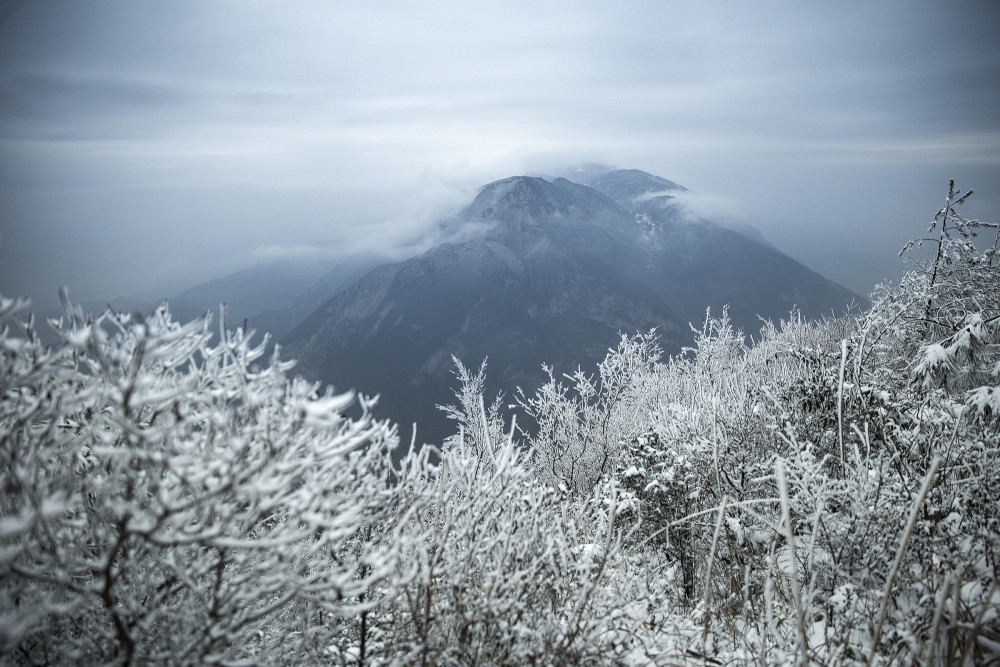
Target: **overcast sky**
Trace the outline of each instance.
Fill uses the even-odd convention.
[[[705,213],[758,226],[772,242],[833,279],[866,294],[877,277],[896,273],[895,251],[924,228],[943,199],[949,178],[977,191],[965,213],[1000,222],[1000,2],[471,2],[185,2],[1,1],[0,13],[0,293],[51,302],[62,284],[77,298],[108,298],[169,284],[179,287],[274,258],[336,255],[361,249],[415,247],[432,220],[468,202],[485,182],[520,173],[551,173],[586,161],[643,169],[687,186]]]

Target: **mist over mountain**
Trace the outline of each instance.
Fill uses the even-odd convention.
[[[238,321],[246,317],[248,324],[260,332],[267,332],[275,341],[286,334],[313,311],[334,295],[351,285],[385,260],[378,255],[364,254],[340,259],[332,263],[326,260],[322,265],[326,270],[317,278],[295,283],[293,292],[282,298],[273,292],[268,293],[269,286],[262,286],[262,292],[267,298],[251,300],[236,311]],[[239,316],[245,310],[247,314]]]
[[[382,394],[382,411],[407,429],[410,422],[419,421],[418,440],[435,441],[447,434],[447,426],[433,405],[451,401],[453,355],[472,367],[489,358],[488,382],[509,394],[518,386],[531,390],[543,379],[541,363],[552,364],[558,374],[597,362],[617,342],[618,333],[657,328],[666,353],[675,353],[691,341],[690,323],[701,323],[708,307],[719,314],[726,305],[735,324],[751,334],[759,328],[759,317],[782,318],[795,306],[808,318],[841,311],[859,296],[819,275],[761,241],[690,215],[672,200],[685,189],[665,179],[634,169],[588,174],[587,185],[560,178],[517,176],[487,184],[458,218],[466,230],[478,230],[476,237],[456,243],[444,243],[408,260],[378,267],[318,308],[284,338],[286,355],[300,360],[299,371],[338,386]]]
[[[384,262],[384,257],[369,253],[337,259],[289,259],[260,264],[175,292],[165,287],[130,296],[118,297],[106,301],[86,300],[79,303],[85,313],[99,313],[110,307],[118,312],[148,314],[165,301],[177,321],[190,321],[210,312],[221,318],[220,305],[225,305],[226,328],[233,329],[246,325],[261,334],[268,333],[273,342],[287,333],[314,310],[338,292],[352,284],[374,267]],[[44,317],[61,317],[63,308],[52,308],[39,313]],[[53,331],[43,327],[39,333],[49,342],[54,343],[57,338]]]
[[[237,326],[245,318],[251,318],[261,312],[286,308],[304,291],[319,280],[329,269],[329,262],[313,261],[285,260],[247,268],[187,289],[169,298],[169,305],[175,316],[183,320],[194,318],[209,310],[216,311],[221,303],[225,303],[231,326]]]

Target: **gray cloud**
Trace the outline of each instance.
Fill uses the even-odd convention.
[[[424,248],[436,220],[472,198],[479,184],[516,173],[552,173],[562,165],[596,161],[644,169],[685,185],[700,202],[726,203],[718,213],[742,217],[791,254],[858,291],[895,270],[894,251],[936,211],[949,177],[979,190],[977,215],[997,220],[1000,177],[1000,49],[996,41],[999,10],[987,2],[896,2],[860,5],[806,3],[516,2],[487,7],[443,0],[426,3],[66,3],[42,0],[0,7],[0,291],[51,301],[59,284],[69,284],[80,297],[108,297],[179,279],[194,281],[288,254],[330,256],[373,248],[395,256]]]

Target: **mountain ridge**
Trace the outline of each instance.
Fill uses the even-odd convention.
[[[660,195],[635,204],[647,191],[662,192],[665,182],[681,193],[681,186],[634,169],[596,181],[605,191],[564,179],[516,176],[486,184],[458,217],[481,230],[476,237],[456,243],[444,243],[408,260],[378,267],[316,309],[284,338],[283,346],[316,379],[383,395],[384,412],[404,424],[421,421],[429,441],[439,441],[448,426],[434,413],[433,404],[451,402],[451,355],[474,367],[488,356],[493,383],[509,394],[519,385],[529,391],[541,380],[540,365],[547,362],[563,372],[599,360],[616,341],[619,333],[657,328],[666,353],[675,353],[690,340],[689,322],[701,322],[708,307],[718,312],[728,304],[733,322],[750,333],[759,323],[757,316],[784,317],[797,305],[808,317],[818,317],[858,297],[759,241],[704,220],[692,220]]]

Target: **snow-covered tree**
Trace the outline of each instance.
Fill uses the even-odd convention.
[[[443,444],[443,449],[462,448],[468,452],[473,452],[481,465],[488,467],[492,465],[504,443],[510,439],[514,430],[513,422],[509,432],[505,433],[503,421],[500,415],[503,397],[500,393],[491,401],[488,409],[485,397],[486,363],[485,359],[475,374],[456,357],[452,357],[455,364],[455,375],[460,387],[456,392],[457,403],[437,406],[450,419],[455,422],[458,431]]]
[[[180,326],[163,306],[146,320],[110,312],[91,320],[67,303],[65,317],[53,323],[62,341],[51,348],[41,344],[33,320],[16,316],[25,303],[2,300],[5,324],[0,341],[0,646],[7,659],[31,664],[138,663],[228,664],[239,661],[293,664],[323,659],[332,628],[353,621],[357,606],[350,603],[387,572],[378,550],[351,548],[352,540],[382,516],[388,469],[383,463],[396,438],[386,424],[373,422],[361,397],[362,417],[344,417],[354,395],[318,394],[314,386],[285,376],[290,365],[277,357],[258,365],[265,344],[250,345],[250,332],[221,330],[214,346],[208,318]]]
[[[523,431],[534,458],[536,473],[549,484],[567,489],[577,495],[587,496],[616,468],[622,444],[642,432],[642,422],[648,416],[647,393],[642,383],[662,355],[654,331],[629,336],[622,334],[617,349],[612,349],[600,364],[596,375],[588,375],[581,369],[566,377],[567,383],[555,378],[551,368],[544,367],[549,379],[532,396],[520,391],[517,398],[519,405],[536,427],[530,431]]]
[[[488,465],[481,462],[482,453],[461,442],[441,453],[441,463],[432,469],[420,465],[402,473],[398,491],[406,500],[406,519],[400,523],[393,539],[407,547],[405,557],[399,560],[398,585],[393,593],[387,594],[372,624],[383,650],[399,664],[530,664],[563,665],[602,664],[624,649],[628,625],[618,609],[634,600],[618,593],[614,583],[623,566],[623,530],[618,524],[616,503],[604,504],[602,495],[576,501],[534,478],[521,450],[509,438],[501,441]]]

